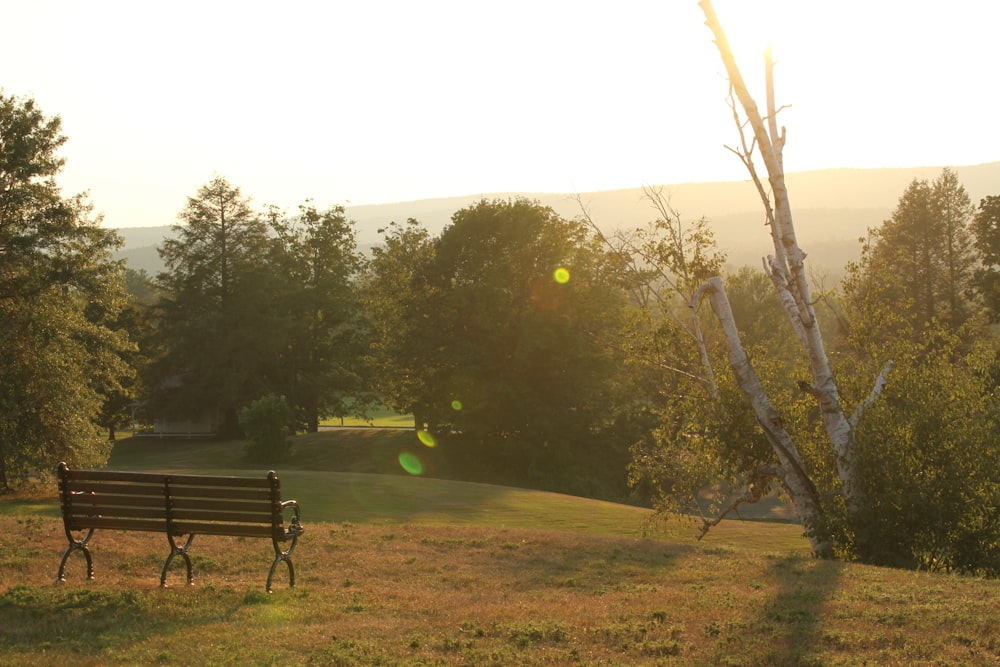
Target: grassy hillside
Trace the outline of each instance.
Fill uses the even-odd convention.
[[[92,542],[97,578],[88,583],[79,553],[69,560],[66,585],[52,584],[66,542],[52,488],[32,497],[0,499],[0,665],[725,665],[998,664],[1000,643],[995,631],[1000,612],[1000,582],[813,560],[797,527],[792,524],[727,521],[700,543],[682,522],[643,537],[646,510],[552,494],[423,478],[288,466],[279,470],[286,496],[300,500],[307,531],[294,555],[299,586],[289,591],[286,572],[278,570],[275,594],[265,595],[263,585],[273,553],[265,540],[200,537],[194,543],[195,586],[183,586],[183,567],[176,563],[166,589],[158,588],[158,574],[168,550],[162,535],[100,532]],[[115,449],[114,462],[118,468],[200,470],[249,474],[235,447],[214,443],[124,443]]]

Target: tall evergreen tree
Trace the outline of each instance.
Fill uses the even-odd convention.
[[[976,311],[969,299],[976,260],[971,223],[973,208],[966,192],[953,171],[946,169],[932,182],[916,179],[904,191],[891,217],[879,229],[871,230],[863,245],[861,261],[849,265],[845,289],[848,302],[858,316],[852,319],[861,325],[881,329],[881,335],[866,336],[871,340],[905,336],[915,342],[936,320],[954,328],[964,323]]]
[[[159,250],[166,268],[156,277],[161,296],[158,306],[159,334],[164,353],[151,370],[150,388],[154,413],[191,418],[208,413],[217,420],[220,435],[229,436],[239,433],[238,414],[240,408],[268,391],[268,378],[274,376],[281,336],[270,335],[282,328],[274,306],[273,276],[267,258],[269,244],[267,226],[239,189],[218,175],[189,198],[173,229],[174,237],[165,241]]]
[[[980,263],[975,271],[973,281],[975,289],[990,312],[990,316],[993,321],[1000,321],[1000,196],[993,195],[982,199],[974,215],[973,223],[974,245],[979,254]]]

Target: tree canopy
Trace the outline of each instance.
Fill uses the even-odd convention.
[[[341,207],[319,212],[310,203],[301,207],[299,215],[290,219],[272,207],[261,213],[254,209],[247,195],[218,175],[198,190],[180,213],[175,238],[169,239],[159,248],[166,267],[157,277],[158,339],[162,352],[150,369],[151,411],[162,416],[209,417],[215,420],[220,436],[239,435],[238,415],[249,403],[271,393],[285,396],[294,417],[288,427],[302,426],[315,431],[320,418],[363,410],[366,395],[361,358],[363,329],[353,282],[362,265],[351,226]]]
[[[440,237],[432,241],[411,227],[391,229],[387,249],[374,257],[368,282],[386,320],[374,328],[393,333],[378,352],[388,393],[394,391],[408,403],[455,464],[498,480],[570,491],[602,486],[610,460],[618,468],[617,494],[623,494],[627,444],[600,438],[621,402],[622,382],[615,349],[622,322],[625,295],[603,278],[603,256],[581,222],[563,220],[550,209],[524,199],[483,201],[455,213]],[[418,243],[403,244],[402,237],[416,235]],[[396,270],[404,257],[409,260],[408,269]],[[407,378],[405,388],[397,378]],[[404,322],[398,329],[389,323]]]
[[[99,424],[107,396],[123,391],[133,372],[122,359],[133,347],[126,333],[114,324],[125,303],[124,267],[110,256],[120,243],[115,232],[103,228],[84,195],[64,197],[56,180],[65,162],[57,153],[65,141],[59,117],[46,117],[32,100],[6,96],[0,90],[0,488],[30,472],[50,472],[61,459],[74,466],[102,464],[109,450]]]

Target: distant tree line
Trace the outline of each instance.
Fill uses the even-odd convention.
[[[820,416],[810,396],[794,336],[764,272],[745,267],[728,272],[706,220],[683,221],[657,192],[649,190],[652,223],[606,236],[585,215],[570,221],[529,199],[484,200],[457,212],[437,237],[413,219],[388,225],[369,256],[358,251],[353,225],[340,206],[322,210],[307,201],[292,214],[273,207],[256,208],[240,189],[218,175],[197,190],[180,210],[174,236],[159,247],[165,269],[155,277],[136,273],[110,258],[119,241],[82,196],[64,197],[58,188],[60,121],[43,115],[31,100],[0,96],[0,481],[6,487],[63,459],[75,466],[102,465],[110,449],[107,437],[130,420],[130,405],[142,402],[150,414],[180,420],[215,414],[220,436],[274,439],[273,419],[288,433],[316,430],[323,419],[366,414],[378,404],[414,415],[426,468],[437,475],[542,488],[675,510],[694,508],[699,492],[714,485],[719,499],[773,462],[773,450],[729,371],[718,371],[727,352],[722,331],[690,306],[707,278],[722,274],[740,333],[762,380],[780,400],[780,418],[796,435],[838,556],[888,564],[1000,574],[1000,423],[998,346],[994,326],[1000,317],[1000,197],[987,197],[975,207],[950,169],[932,182],[916,180],[903,192],[892,216],[861,241],[861,258],[848,266],[842,286],[821,292],[818,312],[846,398],[860,403],[887,359],[896,363],[882,397],[866,413],[856,435],[866,505],[859,514],[845,513],[831,457],[820,444]],[[263,456],[288,455],[280,448],[253,450]]]

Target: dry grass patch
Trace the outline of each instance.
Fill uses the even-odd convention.
[[[99,533],[92,544],[98,580],[86,583],[83,559],[74,553],[64,586],[52,582],[66,542],[59,519],[50,515],[25,520],[7,512],[0,519],[0,664],[133,665],[677,665],[996,664],[1000,659],[995,623],[1000,616],[1000,583],[817,561],[787,550],[773,551],[681,541],[647,540],[548,530],[466,525],[311,523],[295,554],[299,587],[289,591],[284,571],[277,574],[274,595],[262,592],[272,552],[267,540],[199,537],[194,546],[195,587],[185,587],[182,565],[171,572],[168,589],[157,588],[159,571],[167,551],[163,536],[137,533]]]

